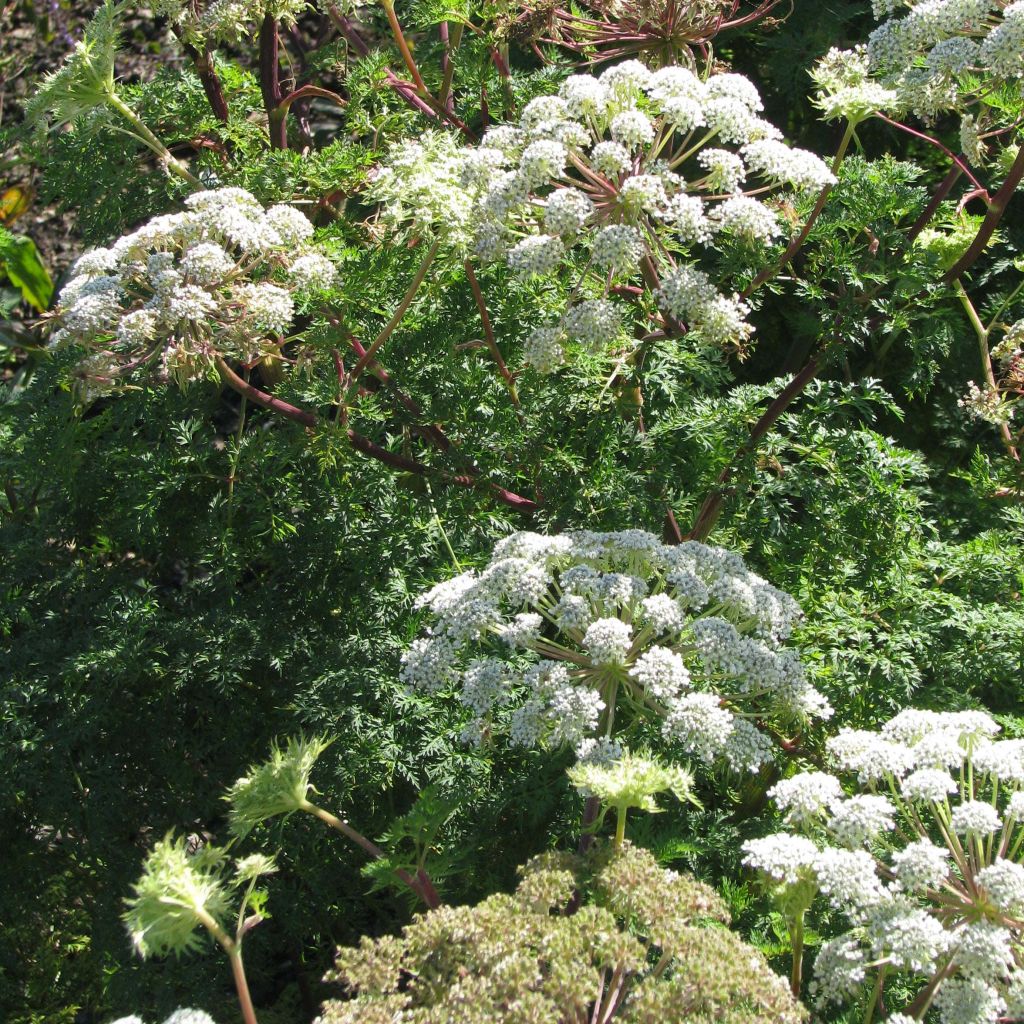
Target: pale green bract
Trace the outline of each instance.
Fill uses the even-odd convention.
[[[196,929],[207,927],[205,921],[214,921],[219,927],[230,911],[229,891],[225,879],[226,859],[225,852],[207,844],[190,853],[186,837],[174,839],[169,835],[156,843],[145,861],[142,876],[135,884],[133,894],[127,901],[125,920],[134,945],[142,956],[179,955],[199,949],[202,945]]]
[[[292,813],[303,808],[311,791],[310,774],[319,756],[331,744],[326,739],[294,737],[289,739],[284,747],[274,744],[269,760],[252,768],[230,788],[225,799],[231,804],[230,819],[232,832],[242,839],[257,825],[268,818]]]

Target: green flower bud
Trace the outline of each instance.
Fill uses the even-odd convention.
[[[943,225],[939,228],[929,228],[921,231],[915,242],[915,246],[928,251],[935,257],[941,269],[945,271],[954,266],[974,240],[983,220],[982,216],[961,214],[957,221]],[[1002,241],[999,234],[995,232],[989,245]]]
[[[655,814],[662,810],[654,799],[659,794],[670,791],[680,801],[697,803],[692,787],[693,777],[688,771],[677,765],[667,765],[642,753],[636,755],[626,752],[609,765],[579,763],[568,770],[570,781],[585,796],[597,796],[604,806],[614,808],[621,819],[631,807]]]
[[[229,911],[229,896],[224,877],[226,853],[217,847],[204,846],[194,853],[189,853],[185,837],[173,838],[169,834],[157,843],[146,859],[142,876],[134,887],[134,895],[126,901],[128,908],[124,917],[134,945],[142,956],[177,954],[193,951],[202,945],[195,929],[201,924],[217,937],[223,934],[221,922]]]
[[[258,853],[240,859],[235,862],[235,879],[237,883],[245,883],[267,874],[275,873],[278,869],[273,857]]]
[[[309,776],[317,759],[331,742],[321,738],[292,737],[283,748],[274,744],[269,760],[253,768],[232,786],[226,797],[231,805],[230,818],[231,828],[235,835],[241,838],[266,819],[279,815],[286,815],[305,807],[310,788]]]

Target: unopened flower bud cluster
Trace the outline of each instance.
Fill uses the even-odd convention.
[[[521,868],[522,881],[514,894],[496,894],[473,906],[444,906],[414,918],[400,936],[364,937],[359,947],[339,950],[335,979],[345,983],[347,997],[325,1003],[322,1024],[368,1024],[372,1022],[457,1021],[461,1024],[513,1024],[601,1019],[600,1009],[607,1008],[605,1019],[650,1024],[717,1020],[759,1024],[803,1024],[808,1016],[759,951],[713,921],[728,921],[725,905],[710,887],[659,865],[651,853],[627,843],[610,853],[598,845],[586,859],[553,851],[536,857]],[[564,912],[572,898],[582,904],[573,913]]]
[[[788,729],[832,713],[828,704],[806,679],[796,652],[783,646],[801,612],[794,599],[749,571],[738,554],[694,542],[669,547],[642,530],[611,533],[575,532],[552,536],[518,532],[498,544],[487,567],[441,583],[418,600],[433,616],[427,635],[416,641],[403,657],[402,678],[406,684],[428,692],[452,691],[469,712],[463,738],[469,742],[504,733],[516,745],[556,747],[567,743],[588,759],[615,759],[612,730],[639,715],[660,731],[664,741],[680,753],[740,770],[753,770],[772,757],[773,742],[760,725]]]
[[[791,830],[745,843],[745,863],[770,878],[783,899],[800,894],[806,907],[818,892],[851,922],[849,930],[821,945],[809,993],[818,1006],[848,1001],[874,982],[878,971],[903,972],[922,987],[936,983],[935,1016],[943,1024],[993,1024],[1004,1017],[1017,1018],[1024,1012],[1024,971],[1021,967],[1024,902],[1024,740],[998,740],[999,725],[983,711],[943,713],[908,709],[874,732],[844,729],[827,743],[835,769],[856,779],[859,791],[848,797],[838,777],[819,770],[796,775],[778,782],[769,793]]]
[[[721,293],[693,264],[702,250],[726,237],[768,247],[785,233],[772,206],[743,192],[785,186],[812,194],[834,179],[822,161],[808,152],[786,146],[776,128],[758,115],[763,105],[755,87],[740,74],[718,74],[704,81],[680,66],[653,71],[631,59],[596,76],[576,75],[564,81],[557,95],[538,96],[525,107],[518,124],[490,128],[479,145],[456,156],[452,146],[435,141],[406,144],[392,156],[374,187],[390,219],[414,218],[423,230],[443,230],[461,245],[469,235],[472,250],[484,261],[504,260],[516,274],[528,279],[549,277],[571,261],[587,269],[559,322],[539,327],[526,343],[526,361],[544,373],[558,367],[573,350],[605,351],[629,342],[612,286],[632,282],[654,289],[658,280],[680,272],[699,274],[706,285],[686,308],[685,326],[702,342],[725,347],[743,347],[752,333],[744,303]],[[661,291],[654,297],[671,316],[680,315]]]
[[[75,263],[73,279],[62,290],[58,306],[59,329],[53,334],[53,344],[78,344],[91,350],[77,373],[86,398],[114,390],[125,375],[138,367],[153,367],[182,385],[208,373],[218,355],[249,362],[274,349],[293,321],[295,296],[329,289],[337,278],[334,264],[311,247],[312,223],[296,208],[282,204],[266,210],[250,193],[234,187],[190,195],[182,212],[155,217],[134,232],[117,240],[112,246],[87,252]]]

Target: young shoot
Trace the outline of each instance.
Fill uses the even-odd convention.
[[[86,30],[84,36],[66,57],[63,65],[45,78],[25,109],[25,124],[44,134],[52,128],[66,125],[99,108],[109,109],[126,127],[117,128],[137,139],[157,156],[162,165],[195,188],[201,184],[185,164],[174,156],[143,122],[117,91],[115,79],[115,60],[119,50],[121,19],[130,8],[128,0],[104,0]]]
[[[601,810],[595,828],[599,828],[608,809],[614,810],[616,818],[615,848],[619,848],[623,845],[628,811],[633,808],[649,813],[658,813],[662,811],[655,798],[662,793],[671,793],[681,802],[701,806],[693,793],[693,779],[690,773],[678,765],[666,765],[642,752],[637,754],[626,752],[609,764],[581,762],[568,770],[569,780],[584,797],[595,797],[601,802]]]
[[[245,1024],[257,1024],[243,964],[242,949],[244,936],[264,918],[266,893],[256,888],[260,878],[277,870],[272,858],[259,854],[250,855],[231,864],[226,850],[205,843],[192,851],[185,837],[174,838],[169,834],[156,843],[144,862],[142,877],[135,883],[133,895],[128,898],[124,918],[134,945],[141,957],[180,955],[201,949],[200,931],[204,929],[227,954]]]
[[[330,745],[330,741],[320,738],[293,737],[283,746],[274,744],[269,760],[253,767],[231,787],[225,798],[231,804],[230,817],[232,831],[240,838],[245,837],[258,825],[271,818],[299,811],[313,815],[357,845],[376,860],[384,860],[386,855],[383,849],[352,827],[348,822],[310,800],[309,795],[316,792],[310,782],[310,775],[318,757]],[[414,874],[402,868],[396,868],[394,874],[418,895],[428,907],[437,906],[440,901],[427,872],[421,866]]]

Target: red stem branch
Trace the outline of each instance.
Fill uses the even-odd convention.
[[[760,442],[783,413],[802,392],[817,374],[821,366],[824,350],[819,350],[790,381],[751,428],[748,438],[736,451],[730,461],[721,472],[698,512],[687,539],[702,540],[707,538],[719,518],[726,493],[726,487],[742,461],[752,454]]]
[[[280,109],[283,97],[280,81],[279,52],[279,44],[277,23],[273,15],[268,13],[264,18],[259,32],[259,64],[261,92],[268,118],[268,128],[271,147],[277,149],[287,149],[287,136],[286,121],[287,107]]]
[[[471,142],[476,142],[476,136],[464,122],[427,92],[422,96],[416,84],[402,80],[390,67],[385,67],[383,71],[388,85],[412,108],[432,120],[446,120],[454,126]],[[326,8],[329,18],[360,56],[366,56],[369,52],[369,48],[358,32],[353,22],[342,14],[332,3]]]
[[[347,107],[347,101],[336,93],[323,88],[307,84],[291,92],[281,100],[276,110],[281,119],[295,101],[309,97],[317,97],[329,100],[341,107]]]
[[[935,190],[928,204],[910,230],[907,237],[908,243],[912,243],[932,219],[942,202],[947,198],[962,172],[960,166],[954,162],[951,166],[945,177]]]
[[[948,156],[972,182],[979,191],[987,196],[987,191],[970,169],[964,160],[938,140],[903,123],[890,118],[880,112],[876,111],[875,116],[899,130],[918,138],[938,148]]]
[[[391,31],[397,47],[418,91],[425,96],[430,93],[427,88],[406,40],[394,8],[394,0],[380,0],[384,8]]]
[[[223,380],[234,390],[256,404],[311,429],[315,429],[320,421],[316,415],[266,393],[247,382],[231,369],[222,357],[217,357],[216,364]],[[397,469],[419,475],[429,475],[434,472],[424,464],[384,448],[352,429],[347,429],[346,433],[350,442],[355,449],[376,460]],[[480,479],[472,475],[456,475],[441,471],[436,474],[445,481],[460,486],[487,490],[503,503],[524,512],[532,512],[538,507],[536,503],[492,482]]]
[[[987,245],[999,224],[1010,200],[1024,176],[1024,146],[1021,146],[1007,176],[999,190],[990,198],[988,210],[975,238],[964,254],[942,279],[944,283],[950,283],[958,278],[973,265]]]
[[[229,119],[229,110],[220,80],[215,69],[210,49],[205,44],[202,51],[188,41],[176,28],[175,33],[184,51],[192,60],[208,101],[216,117],[223,123],[227,123]]]
[[[479,312],[487,346],[509,391],[512,403],[516,410],[520,410],[520,403],[514,377],[508,368],[498,347],[490,320],[483,294],[471,263],[468,259],[464,264],[468,280]]]

